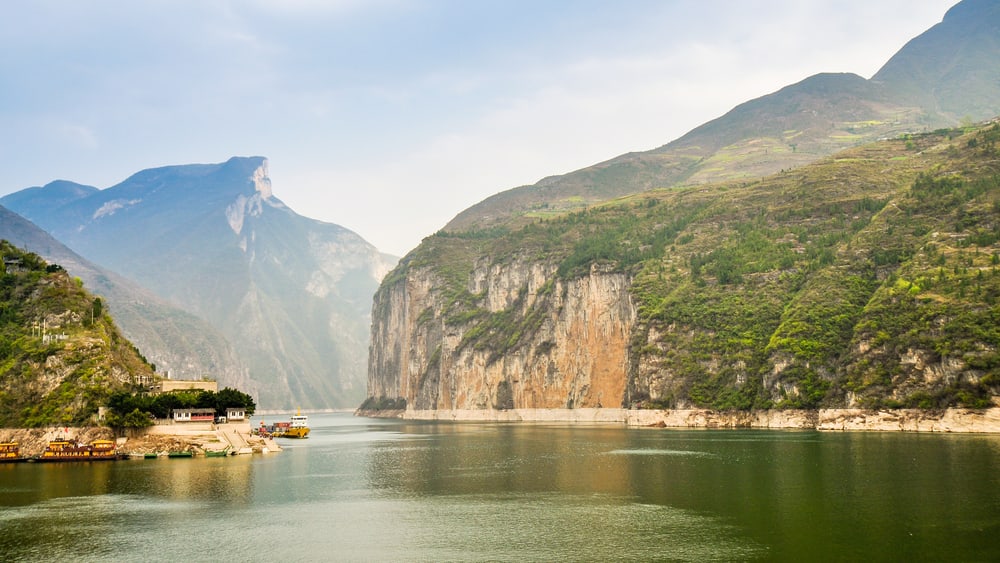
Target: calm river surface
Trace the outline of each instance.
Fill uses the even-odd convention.
[[[312,435],[306,441],[283,441],[286,450],[278,454],[205,459],[171,459],[61,464],[0,464],[0,560],[390,561],[707,560],[835,561],[996,560],[1000,557],[1000,436],[762,431],[637,429],[603,426],[407,422],[356,418],[346,414],[311,416]]]

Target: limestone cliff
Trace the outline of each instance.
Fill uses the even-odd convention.
[[[470,273],[466,290],[476,303],[472,313],[453,314],[447,293],[439,290],[440,284],[432,268],[414,268],[380,290],[375,299],[369,378],[369,396],[403,398],[413,409],[476,409],[561,408],[619,406],[626,388],[629,339],[636,315],[626,275],[593,267],[588,274],[571,280],[558,280],[555,265],[520,259],[500,265],[481,259]]]

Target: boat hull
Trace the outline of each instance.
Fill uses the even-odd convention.
[[[37,462],[62,462],[85,461],[112,461],[121,458],[114,447],[114,443],[109,440],[97,440],[88,445],[77,444],[67,440],[50,441],[46,451],[32,459]]]
[[[118,454],[102,455],[70,455],[48,456],[43,454],[33,459],[36,462],[45,462],[49,463],[56,462],[93,461],[113,461],[119,459]]]

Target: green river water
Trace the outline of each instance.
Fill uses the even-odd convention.
[[[136,460],[112,462],[0,465],[0,560],[9,561],[658,561],[1000,561],[1000,435],[962,435],[741,430],[679,430],[576,425],[429,423],[366,419],[334,414],[311,416],[312,435],[304,441],[284,441],[282,453],[224,458]]]

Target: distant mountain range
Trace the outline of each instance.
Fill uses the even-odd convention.
[[[208,340],[215,332],[224,336],[239,356],[235,366],[246,366],[246,387],[257,393],[261,408],[331,408],[355,405],[363,396],[371,297],[381,277],[395,262],[348,229],[299,216],[273,196],[264,157],[234,158],[219,164],[171,166],[141,171],[117,185],[103,190],[63,181],[23,190],[0,199],[3,205],[33,222],[81,256],[132,280],[188,314],[204,320],[214,329],[203,331],[194,324],[181,332],[193,342]],[[233,372],[219,364],[219,371],[202,374],[232,383]],[[173,342],[152,343],[152,334],[147,345],[164,350]],[[137,313],[155,323],[160,321],[147,311]],[[224,357],[226,347],[211,347]],[[123,303],[112,301],[112,307],[124,308]],[[211,360],[197,365],[212,366]]]
[[[524,222],[608,199],[656,188],[736,180],[752,180],[779,171],[801,166],[843,149],[879,139],[955,125],[961,121],[978,122],[1000,114],[1000,3],[992,0],[965,0],[948,11],[942,22],[909,42],[869,80],[854,74],[818,74],[773,93],[745,103],[657,149],[626,154],[568,174],[545,178],[537,183],[501,192],[459,213],[444,229],[458,231],[488,227],[519,219]]]

